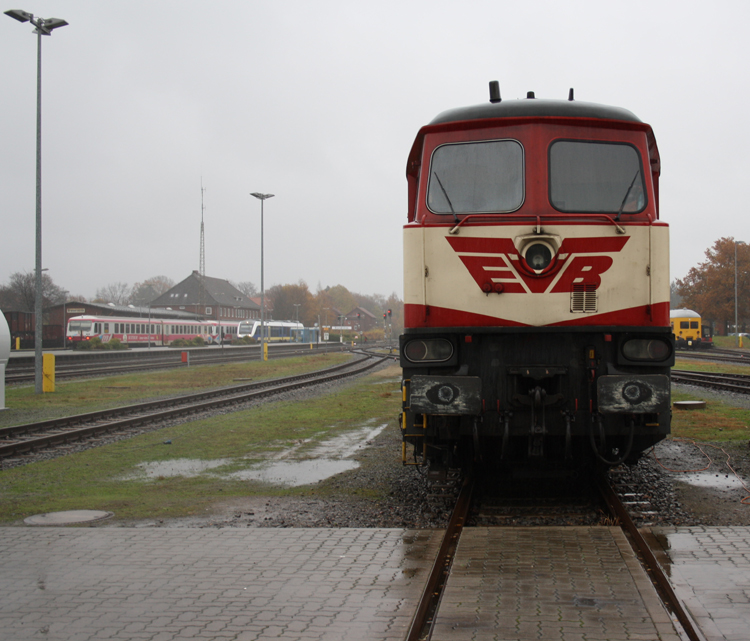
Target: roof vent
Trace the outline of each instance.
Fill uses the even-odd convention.
[[[570,101],[574,101],[574,90],[575,89],[571,88],[569,90],[568,100]]]
[[[535,95],[534,91],[528,91],[527,94],[527,99],[535,99]]]
[[[490,101],[492,104],[501,102],[501,98],[499,85],[499,81],[490,81],[489,85],[490,93]]]

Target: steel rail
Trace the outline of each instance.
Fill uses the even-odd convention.
[[[474,485],[473,476],[467,475],[464,479],[461,490],[437,555],[406,637],[406,641],[423,641],[430,638],[434,622],[434,616],[437,611],[450,571],[462,530],[468,519]]]
[[[726,374],[672,370],[671,375],[671,382],[697,385],[707,387],[715,388],[738,393],[746,394],[750,394],[750,375]]]
[[[362,373],[376,366],[383,359],[368,358],[320,371],[279,379],[228,387],[217,390],[128,406],[24,425],[13,426],[0,429],[0,439],[8,440],[46,430],[54,430],[48,434],[0,445],[0,458],[67,442],[79,440],[93,435],[141,424],[159,421],[229,405],[241,403],[303,387],[332,381]],[[74,427],[82,423],[89,423],[84,427]],[[95,420],[99,424],[91,425]]]
[[[114,363],[99,359],[92,362],[65,362],[70,359],[60,359],[64,361],[56,365],[56,379],[67,379],[90,376],[110,375],[159,369],[169,369],[188,366],[181,359],[180,351],[150,356],[145,353],[132,355],[127,358],[119,359],[113,355]],[[190,364],[196,366],[241,361],[250,361],[257,358],[257,351],[231,349],[222,353],[214,351],[206,353],[196,350],[190,351]],[[16,365],[6,372],[6,383],[22,383],[34,380],[33,366]],[[301,355],[305,356],[343,350],[339,346],[328,348],[285,350],[269,353],[269,359],[275,359]],[[87,356],[80,359],[90,360]]]
[[[674,591],[669,580],[650,547],[631,518],[627,510],[605,477],[604,473],[599,473],[597,481],[597,486],[612,515],[626,533],[645,567],[648,575],[665,603],[679,622],[690,641],[707,641],[692,619],[686,608]]]
[[[738,364],[746,365],[750,365],[750,354],[746,354],[731,350],[724,350],[720,351],[714,350],[700,351],[702,352],[692,351],[683,351],[677,350],[676,357],[692,360],[705,360]]]

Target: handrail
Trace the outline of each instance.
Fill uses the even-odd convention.
[[[541,221],[543,217],[551,217],[563,219],[567,222],[571,222],[571,215],[559,213],[535,214],[521,214],[515,213],[510,215],[504,214],[490,213],[488,214],[467,214],[453,227],[449,230],[449,234],[456,235],[460,227],[468,220],[478,218],[500,218],[504,221],[515,218],[534,218],[537,222],[537,233],[541,233]],[[625,229],[618,224],[613,218],[606,214],[600,213],[594,213],[590,214],[577,214],[585,219],[596,218],[602,218],[611,223],[616,227],[618,233],[622,234],[626,233]]]

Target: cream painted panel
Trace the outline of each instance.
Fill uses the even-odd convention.
[[[570,312],[570,293],[517,293],[485,294],[447,240],[448,228],[424,228],[424,265],[417,262],[418,247],[414,237],[405,242],[413,255],[405,257],[406,276],[405,281],[406,301],[469,312],[537,326],[582,318],[583,314]],[[598,314],[649,304],[649,226],[626,227],[627,242],[620,252],[595,251],[593,255],[611,256],[613,265],[601,275],[602,283],[598,291]],[[596,238],[621,237],[613,225],[570,225],[560,226],[544,225],[544,232],[567,238]],[[482,227],[462,228],[459,233],[463,237],[497,237],[501,231],[504,237],[514,237],[529,234],[533,229],[529,224],[505,227]],[[418,280],[427,270],[425,281],[426,296],[422,297]],[[657,233],[654,238],[658,244],[666,246],[667,228],[664,234]],[[417,230],[407,230],[406,238],[416,234]]]

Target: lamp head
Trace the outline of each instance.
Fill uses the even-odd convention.
[[[50,18],[45,20],[40,19],[38,28],[43,35],[50,35],[52,30],[61,27],[69,25],[65,20],[61,19],[54,18]]]
[[[33,14],[20,10],[15,9],[11,10],[8,10],[3,13],[21,22],[27,22],[33,19]]]

